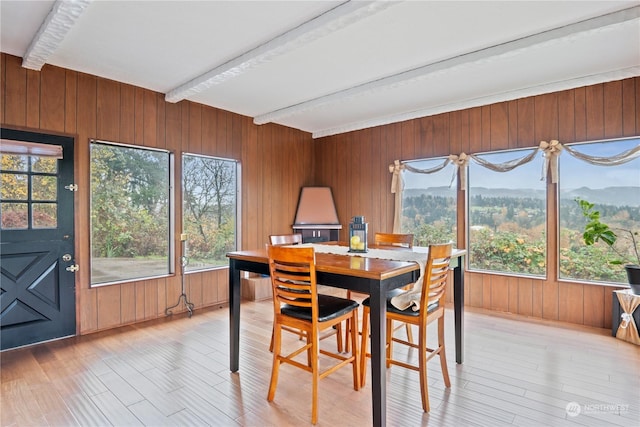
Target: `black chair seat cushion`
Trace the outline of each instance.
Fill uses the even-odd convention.
[[[401,289],[392,289],[387,295],[387,311],[395,313],[404,315],[417,317],[420,315],[420,311],[414,311],[412,307],[408,307],[408,308],[404,310],[400,310],[391,304],[391,300],[392,298],[405,292]],[[437,301],[428,306],[427,313],[431,312],[438,308],[439,305]],[[370,299],[368,296],[362,303],[363,307],[364,306],[370,307]]]
[[[327,295],[318,294],[318,301],[319,315],[318,320],[322,322],[334,319],[344,314],[351,312],[359,306],[358,302],[348,299]],[[281,308],[282,314],[293,317],[309,321],[312,320],[311,308],[300,307],[284,304]]]

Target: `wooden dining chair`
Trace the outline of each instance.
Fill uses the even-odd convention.
[[[303,243],[303,236],[299,232],[294,234],[287,234],[271,235],[269,236],[270,244],[275,246],[290,245],[297,245]],[[320,339],[324,339],[335,334],[337,338],[337,348],[339,352],[343,352],[342,329],[340,324],[339,324],[327,334],[323,335]],[[304,331],[297,329],[285,327],[284,329],[299,336],[300,340],[306,337]],[[274,340],[273,331],[272,333],[269,350],[271,353],[273,350]]]
[[[374,237],[374,243],[382,247],[404,248],[409,249],[413,248],[414,235],[406,233],[405,234],[397,233],[376,233]],[[410,323],[405,325],[405,327],[408,341],[412,343],[414,342]],[[413,286],[410,284],[403,288],[407,290]],[[401,328],[403,326],[398,326],[396,330]]]
[[[413,249],[414,234],[404,233],[381,233],[377,232],[374,236],[374,243],[382,249],[386,247],[397,249]],[[411,327],[409,324],[405,324],[408,342],[413,342],[413,337]],[[346,333],[348,336],[350,324],[347,321],[346,328]],[[346,297],[350,299],[352,296],[351,291],[347,291]],[[346,344],[346,351],[349,351],[349,344],[347,339]],[[404,289],[408,289],[413,285],[409,285]]]
[[[420,375],[420,385],[423,411],[429,412],[429,404],[426,362],[435,356],[439,356],[445,387],[450,388],[450,382],[446,360],[444,336],[444,306],[447,281],[449,274],[449,266],[452,250],[452,244],[443,244],[439,245],[430,245],[420,298],[420,310],[414,311],[412,306],[404,310],[400,310],[391,304],[391,295],[387,297],[386,356],[387,366],[396,365],[418,371]],[[366,371],[366,358],[371,355],[366,352],[369,335],[370,308],[369,299],[362,302],[364,312],[363,317],[361,353],[360,360],[361,386],[365,385]],[[394,337],[392,327],[393,321],[397,321],[412,325],[417,325],[419,333],[418,344],[413,343]],[[394,342],[418,349],[418,367],[402,361],[393,359],[393,346]],[[434,349],[427,348],[427,325],[436,320],[438,321],[438,347]]]
[[[309,247],[300,247],[270,246],[268,251],[269,255],[269,266],[273,292],[274,324],[274,341],[273,364],[268,396],[268,401],[274,400],[279,374],[279,367],[284,362],[312,373],[312,423],[316,424],[318,417],[318,381],[342,367],[351,364],[353,373],[353,388],[357,391],[360,386],[358,343],[355,327],[350,336],[352,350],[349,355],[331,352],[320,348],[320,333],[348,319],[356,326],[358,321],[357,310],[359,304],[355,301],[334,296],[318,294],[317,289],[314,248]],[[306,344],[287,355],[282,355],[282,331],[284,327],[294,328],[304,331],[306,335]],[[328,356],[339,361],[320,373],[319,355]],[[303,352],[307,352],[307,364],[294,359]],[[292,381],[298,381],[293,376]]]

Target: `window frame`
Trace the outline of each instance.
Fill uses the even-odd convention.
[[[14,231],[36,231],[45,232],[48,230],[55,230],[60,227],[58,201],[59,197],[58,193],[62,187],[60,181],[61,177],[57,158],[28,153],[24,154],[18,154],[2,152],[0,158],[3,156],[22,157],[26,162],[26,169],[20,170],[0,169],[2,175],[24,176],[26,186],[25,190],[26,196],[22,199],[15,199],[8,197],[0,197],[0,204],[3,205],[7,204],[24,205],[26,214],[26,226],[22,227],[3,228],[0,224],[0,228],[5,232]],[[34,190],[37,186],[36,182],[38,178],[51,178],[55,179],[55,185],[52,186],[55,190],[55,197],[47,199],[35,197]],[[34,208],[38,205],[53,206],[55,210],[53,217],[56,223],[52,226],[38,226],[35,219],[37,211]],[[55,161],[55,171],[51,172],[34,169],[34,165],[41,159],[46,159]]]
[[[451,176],[449,186],[452,190],[454,202],[456,206],[455,213],[453,217],[453,221],[455,229],[455,233],[451,241],[455,249],[457,247],[458,235],[457,231],[459,226],[458,221],[459,200],[458,197],[458,180],[457,169],[455,166],[447,164],[439,170],[432,173],[433,174],[443,174],[440,176],[446,176],[447,173]],[[427,168],[421,168],[419,169],[429,170],[437,167],[447,160],[447,156],[438,156],[438,157],[418,159],[404,162],[406,164],[410,164],[412,167],[414,164],[427,162],[434,163]],[[402,173],[403,175],[402,202],[402,211],[400,214],[404,219],[404,211],[406,207],[405,202],[405,193],[408,173],[419,175],[421,173],[410,171],[405,169]],[[411,230],[407,229],[403,220],[401,228],[402,233],[414,233],[414,243],[419,242],[419,236]]]
[[[175,224],[175,155],[171,150],[160,148],[143,146],[97,139],[90,139],[89,144],[89,174],[90,178],[89,187],[89,288],[95,288],[147,280],[164,278],[174,276],[176,272]],[[92,221],[93,189],[91,185],[92,161],[91,148],[93,144],[110,146],[163,153],[167,155],[167,214],[168,228],[166,238],[168,239],[167,254],[167,272],[161,274],[128,278],[120,280],[116,280],[97,283],[93,283],[93,225]]]
[[[540,274],[536,274],[523,272],[515,272],[483,269],[471,267],[471,223],[470,219],[471,215],[471,198],[470,189],[472,178],[468,165],[465,193],[465,242],[467,253],[465,261],[465,269],[470,272],[495,275],[530,279],[537,280],[549,280],[550,274],[550,253],[554,249],[550,247],[549,232],[551,221],[550,213],[548,210],[550,197],[549,188],[546,184],[542,190],[544,193],[544,204],[543,211],[545,215],[544,226],[544,233],[545,237],[544,241],[545,251],[544,259],[545,259],[544,273]],[[473,153],[473,155],[482,156],[498,155],[502,153],[513,153],[530,151],[534,151],[537,147],[525,147],[519,148],[507,149],[484,152]],[[508,173],[513,171],[506,172],[494,172],[497,173]],[[515,161],[519,156],[514,156]],[[535,159],[530,162],[528,163],[534,163]],[[481,164],[476,166],[482,168]],[[515,167],[514,171],[519,167]]]
[[[554,188],[556,224],[556,260],[555,264],[556,272],[555,279],[560,283],[570,283],[618,288],[622,286],[628,285],[628,282],[615,282],[600,280],[590,280],[575,278],[561,277],[561,228],[560,207],[561,209],[560,192],[562,179],[561,172],[561,166],[559,166],[558,175],[558,183]],[[602,139],[590,141],[584,141],[562,144],[573,148],[588,145],[602,143],[612,143],[624,141],[637,141],[640,145],[640,135],[628,137]],[[607,223],[606,219],[602,222]]]
[[[182,152],[180,160],[180,170],[181,174],[180,179],[180,187],[181,201],[180,199],[181,213],[180,224],[181,234],[185,234],[184,213],[184,160],[185,156],[199,157],[233,163],[235,167],[235,187],[234,196],[235,200],[234,219],[235,223],[234,238],[234,250],[239,250],[241,227],[241,162],[235,159],[206,154],[187,152]],[[230,268],[227,262],[226,264],[217,266],[212,266],[195,269],[184,269],[185,275]],[[187,244],[186,252],[188,257],[189,248]]]

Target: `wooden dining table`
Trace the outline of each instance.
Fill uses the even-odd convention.
[[[386,426],[386,378],[385,347],[386,325],[386,296],[388,291],[415,282],[421,273],[418,263],[413,262],[316,252],[316,271],[318,283],[370,295],[371,323],[371,378],[373,426]],[[251,250],[237,251],[226,253],[229,260],[230,371],[235,372],[239,370],[241,281],[239,272],[244,271],[269,275],[268,257],[266,248]],[[454,305],[455,346],[457,363],[463,363],[464,319],[464,262],[465,250],[454,249],[452,256]]]

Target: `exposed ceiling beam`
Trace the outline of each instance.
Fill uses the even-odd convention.
[[[361,121],[323,130],[312,132],[312,138],[319,138],[394,123],[460,110],[498,103],[547,93],[556,92],[597,84],[640,76],[640,65],[605,73],[539,85],[471,99],[460,102],[445,104],[429,108],[417,110],[376,119]]]
[[[23,58],[22,67],[39,71],[49,58],[57,49],[67,34],[75,24],[86,8],[90,4],[91,0],[58,0],[54,4],[51,10],[43,22],[35,36],[27,49]]]
[[[627,22],[640,19],[640,5],[624,10],[604,15],[519,39],[461,55],[372,81],[347,89],[336,92],[254,117],[254,123],[258,125],[276,121],[280,119],[328,105],[342,102],[350,98],[399,86],[436,75],[446,73],[453,68],[457,69],[493,59],[501,56],[514,55],[532,47],[556,42],[560,40],[602,30],[606,27],[614,25],[621,25]],[[325,133],[321,131],[318,135]]]
[[[169,91],[165,96],[165,101],[174,103],[185,99],[194,94],[204,91],[213,86],[251,70],[259,65],[276,57],[301,47],[333,32],[359,21],[399,3],[395,1],[347,1],[291,30],[280,35],[253,49],[199,76],[180,86]]]

